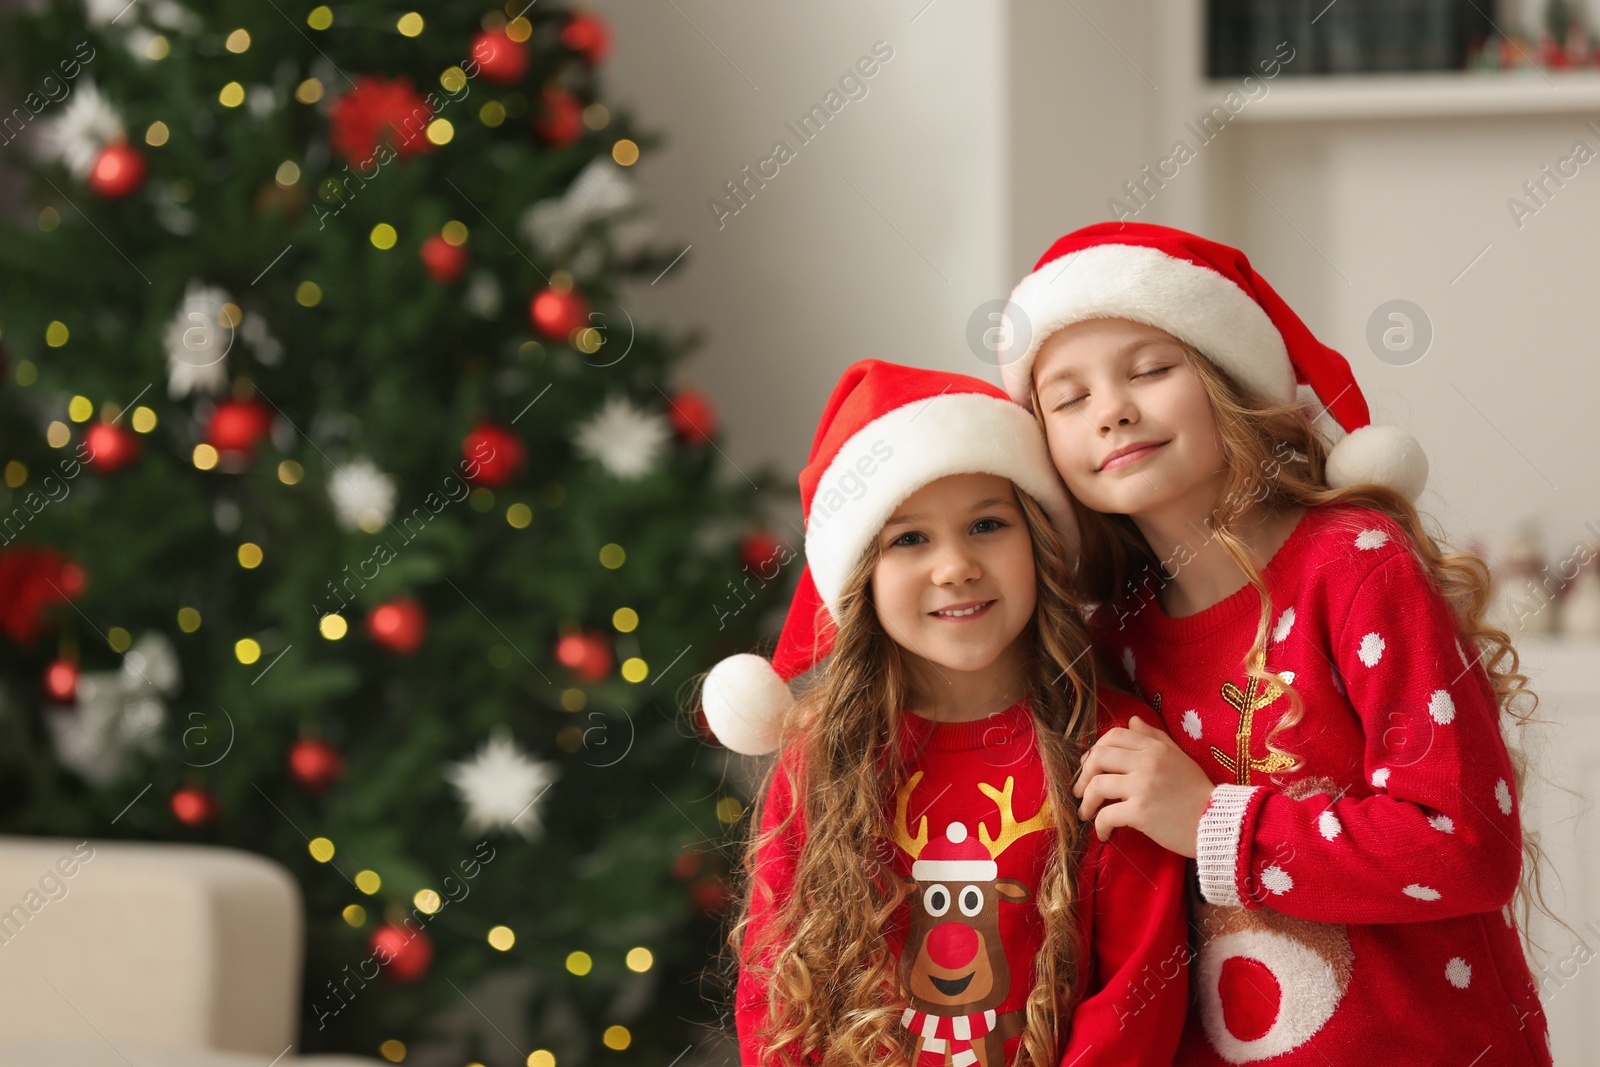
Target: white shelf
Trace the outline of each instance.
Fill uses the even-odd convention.
[[[1234,119],[1251,123],[1328,120],[1372,120],[1497,115],[1562,114],[1600,109],[1600,71],[1542,72],[1526,69],[1499,73],[1427,73],[1380,75],[1284,75],[1265,83],[1271,88],[1263,98],[1247,103]],[[1206,81],[1206,99],[1219,101],[1230,90],[1242,92],[1240,79]]]

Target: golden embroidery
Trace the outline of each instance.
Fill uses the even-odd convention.
[[[1251,757],[1250,752],[1254,713],[1270,704],[1283,694],[1283,689],[1270,681],[1261,692],[1256,691],[1261,684],[1260,678],[1250,677],[1244,690],[1231,681],[1224,681],[1221,687],[1221,695],[1227,703],[1239,712],[1240,718],[1236,734],[1236,751],[1231,755],[1215,745],[1211,747],[1211,753],[1224,768],[1234,775],[1237,784],[1249,785],[1251,770],[1269,773],[1286,769],[1293,765],[1293,760],[1283,753],[1271,753],[1264,757]],[[1263,657],[1257,657],[1257,667],[1263,661]]]

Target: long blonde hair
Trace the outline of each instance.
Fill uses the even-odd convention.
[[[1185,342],[1177,341],[1211,401],[1227,473],[1219,504],[1205,525],[1259,594],[1261,611],[1252,645],[1239,667],[1249,677],[1282,688],[1292,705],[1264,741],[1269,752],[1292,759],[1291,771],[1302,768],[1302,759],[1275,744],[1276,735],[1301,721],[1305,711],[1303,697],[1280,675],[1265,668],[1265,650],[1274,606],[1261,569],[1239,531],[1239,521],[1257,503],[1271,516],[1296,507],[1359,506],[1384,512],[1407,532],[1414,553],[1433,585],[1454,609],[1461,633],[1484,666],[1502,712],[1501,730],[1512,764],[1517,796],[1522,797],[1530,762],[1516,734],[1522,726],[1547,721],[1533,717],[1538,704],[1509,635],[1486,620],[1492,592],[1490,567],[1475,553],[1449,549],[1425,527],[1421,513],[1404,494],[1372,482],[1334,489],[1326,477],[1329,445],[1299,402],[1275,403],[1243,390],[1228,374]],[[1168,580],[1143,534],[1129,516],[1098,513],[1071,499],[1081,534],[1081,557],[1074,589],[1086,609],[1116,601],[1142,583],[1164,586]],[[1522,834],[1524,861],[1515,898],[1525,945],[1531,950],[1527,921],[1533,908],[1565,927],[1544,900],[1542,882],[1545,859],[1538,835],[1524,824]],[[1036,421],[1046,428],[1036,387],[1032,399]]]
[[[739,899],[722,958],[724,987],[733,990],[741,962],[768,985],[767,1027],[759,1040],[781,1056],[819,1054],[821,1066],[907,1064],[916,1039],[902,1024],[896,959],[881,934],[910,892],[885,860],[880,843],[894,838],[884,800],[908,770],[898,741],[911,679],[902,649],[878,625],[869,583],[882,549],[875,538],[849,577],[838,602],[832,654],[814,672],[781,727],[780,753],[798,745],[804,777],[791,783],[797,805],[768,838],[760,836],[761,814],[782,763],[775,757],[763,776],[739,873]],[[1045,928],[1016,1062],[1054,1067],[1071,1007],[1079,996],[1078,969],[1084,950],[1075,920],[1076,879],[1085,840],[1070,785],[1096,732],[1095,659],[1082,616],[1071,594],[1067,548],[1038,503],[1018,487],[1016,493],[1032,543],[1038,594],[1034,615],[1025,628],[1025,696],[1031,708],[1057,834],[1034,898]],[[789,893],[774,900],[761,943],[745,944],[759,852],[788,832],[798,812],[808,833]],[[776,950],[770,969],[760,966],[769,948]]]

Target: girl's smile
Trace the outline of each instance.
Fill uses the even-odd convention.
[[[931,613],[934,617],[953,621],[963,621],[983,615],[997,601],[993,600],[972,601],[937,610]]]
[[[885,633],[905,651],[913,688],[912,710],[931,718],[960,719],[1015,702],[1020,641],[1037,607],[1037,586],[1032,544],[1012,481],[993,474],[964,473],[944,476],[926,484],[901,503],[879,532],[879,556],[872,571],[871,592],[876,616]]]
[[[1166,444],[1166,441],[1148,441],[1132,444],[1113,451],[1097,470],[1101,472],[1118,469],[1138,462]]]

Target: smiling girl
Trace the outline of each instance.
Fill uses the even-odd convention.
[[[725,746],[750,755],[782,750],[763,781],[745,856],[747,888],[728,942],[739,961],[734,1004],[742,1064],[748,1067],[806,1063],[969,1067],[1168,1064],[1182,1030],[1188,983],[1183,860],[1133,831],[1104,844],[1080,824],[1070,784],[1097,732],[1126,722],[1142,706],[1125,694],[1095,689],[1095,658],[1067,586],[1069,505],[1032,420],[996,388],[977,379],[868,360],[849,367],[827,403],[800,483],[808,557],[772,663],[751,654],[724,660],[707,676],[702,699],[708,723]],[[786,683],[810,670],[812,680],[796,702]]]
[[[1419,445],[1400,429],[1374,426],[1345,358],[1319,342],[1238,250],[1163,226],[1098,224],[1058,240],[1011,297],[1033,328],[1003,368],[1010,395],[1036,412],[1082,528],[1078,595],[1097,606],[1090,623],[1096,646],[1122,669],[1172,733],[1140,721],[1106,732],[1082,765],[1074,790],[1100,835],[1131,826],[1198,862],[1196,999],[1178,1064],[1354,1065],[1398,1062],[1493,1067],[1550,1063],[1545,1020],[1510,907],[1530,835],[1521,826],[1522,769],[1500,734],[1526,719],[1513,705],[1526,691],[1508,635],[1483,623],[1490,578],[1480,558],[1441,549],[1414,507],[1428,471]],[[1348,432],[1330,447],[1314,422],[1325,410]],[[1301,406],[1296,384],[1310,385],[1321,410]]]

